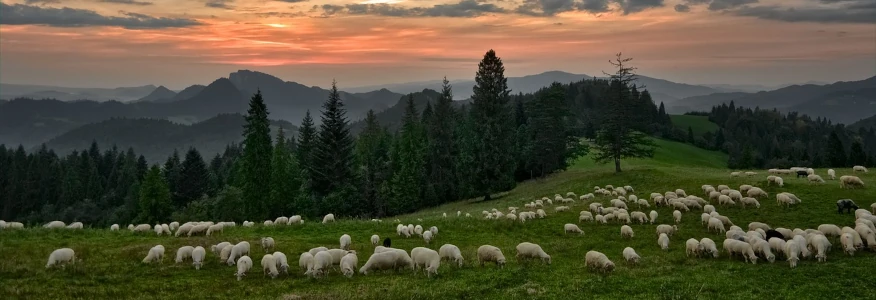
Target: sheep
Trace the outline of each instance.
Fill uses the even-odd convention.
[[[740,202],[741,203],[743,208],[747,207],[745,206],[747,205],[749,206],[753,206],[757,208],[760,208],[760,204],[758,200],[754,198],[750,197],[745,197],[741,199]]]
[[[729,196],[725,195],[722,195],[718,197],[718,204],[724,205],[723,204],[735,205],[735,202]]]
[[[335,216],[332,214],[329,214],[325,215],[322,221],[323,224],[326,224],[330,222],[334,222],[335,220]]]
[[[739,177],[741,174],[741,172],[731,172],[730,175],[732,177]]]
[[[727,195],[731,200],[738,201],[742,199],[742,195],[740,191],[732,190]],[[747,190],[749,190],[749,191],[754,188],[753,187]]]
[[[310,275],[312,272],[314,261],[314,256],[309,252],[304,252],[300,255],[299,260],[299,267],[300,269],[305,271],[304,275]]]
[[[692,238],[687,240],[685,244],[686,246],[686,256],[690,257],[692,253],[695,257],[699,255],[700,252],[702,252],[703,248],[699,241],[695,239]]]
[[[351,238],[348,234],[344,234],[340,237],[339,241],[340,245],[340,249],[346,250],[350,250],[349,249],[351,245]]]
[[[652,210],[649,214],[650,220],[650,224],[654,224],[658,216],[658,213],[656,211]]]
[[[637,211],[635,211],[630,214],[633,221],[637,221],[641,224],[644,224],[649,221],[647,215],[646,217],[645,213]]]
[[[868,169],[866,167],[858,165],[854,165],[856,166],[853,166],[853,172],[859,172],[868,173]]]
[[[494,246],[488,245],[481,245],[477,250],[478,262],[482,268],[486,262],[494,262],[498,267],[503,268],[506,262],[505,256],[502,253],[500,249]]]
[[[422,226],[420,225],[416,225],[414,228],[413,233],[418,235],[422,236],[422,234],[424,230]]]
[[[555,211],[558,212],[560,212],[569,211],[569,207],[567,206],[557,206],[556,208],[555,206]]]
[[[828,169],[827,172],[828,178],[831,180],[835,180],[836,178],[836,174],[835,170],[831,169]]]
[[[313,265],[312,271],[310,275],[314,277],[318,277],[321,276],[325,277],[329,270],[332,265],[333,258],[331,254],[327,251],[320,251],[314,256]]]
[[[756,264],[757,258],[755,254],[751,245],[745,242],[740,241],[733,239],[725,239],[723,245],[724,251],[725,249],[732,258],[734,253],[738,253],[742,255],[746,262],[751,262],[752,264]]]
[[[660,233],[658,239],[658,244],[663,251],[664,249],[664,251],[669,249],[669,238],[667,234],[665,233]]]
[[[380,238],[377,234],[373,234],[370,239],[372,246],[377,246],[380,242]]]
[[[193,266],[194,266],[196,270],[199,270],[203,263],[206,256],[206,252],[204,248],[202,246],[198,246],[193,249],[191,253],[191,257],[193,262]],[[178,255],[179,257],[179,252]]]
[[[600,252],[590,250],[585,255],[585,265],[589,268],[598,270],[600,272],[607,273],[612,271],[615,267],[614,263],[608,259],[606,255]]]
[[[433,236],[437,236],[438,232],[438,227],[436,226],[431,226],[429,229],[430,233],[431,231]]]
[[[876,230],[874,230],[864,223],[856,223],[854,230],[858,233],[859,239],[866,239],[868,247],[872,249],[876,249]]]
[[[842,199],[836,201],[837,210],[838,214],[841,214],[843,209],[847,210],[847,214],[851,213],[853,209],[854,210],[855,210],[859,209],[859,205],[858,207],[853,200],[849,199]]]
[[[756,253],[761,253],[766,260],[773,264],[775,260],[775,255],[772,253],[770,245],[766,240],[761,239],[757,239],[752,245],[753,248]]]
[[[715,242],[711,239],[707,238],[704,238],[700,240],[700,247],[702,252],[706,254],[710,254],[715,258],[719,257],[719,252],[717,249]]]
[[[659,236],[659,235],[664,233],[671,237],[677,230],[677,226],[675,225],[670,225],[662,224],[657,226],[656,231],[657,235]]]
[[[184,246],[179,248],[176,254],[175,263],[181,263],[186,259],[191,258],[194,248],[195,247],[189,246]]]
[[[46,268],[48,269],[52,267],[57,265],[75,264],[75,252],[70,248],[61,248],[53,251],[50,255],[47,262]]]
[[[839,237],[842,233],[841,229],[837,225],[829,224],[822,224],[817,227],[817,230],[821,232],[826,236],[834,236]]]
[[[263,223],[264,226],[273,226],[274,224],[272,220],[265,220]]]
[[[238,281],[240,281],[252,267],[253,263],[250,257],[248,256],[243,256],[238,259],[236,263],[237,265],[237,271],[234,276],[236,276]]]
[[[271,237],[265,237],[261,238],[261,247],[262,245],[264,251],[267,252],[275,247],[275,242],[273,238]]]
[[[54,229],[65,228],[66,226],[66,224],[64,222],[60,221],[52,221],[42,226],[45,228]]]
[[[440,247],[438,251],[440,258],[449,260],[457,263],[458,267],[462,267],[464,262],[464,258],[461,254],[461,252],[457,246],[450,244],[445,244]]]
[[[66,226],[67,229],[83,229],[83,223],[79,222],[75,222]]]
[[[183,224],[183,225],[179,227],[177,231],[175,232],[175,236],[178,237],[181,235],[186,234],[195,226],[191,224]]]
[[[261,260],[261,264],[263,271],[264,275],[269,276],[273,279],[279,274],[277,267],[277,263],[275,257],[271,254],[265,254]]]
[[[632,228],[631,227],[627,225],[623,225],[621,228],[621,236],[627,238],[632,238],[634,237],[634,233]]]
[[[386,270],[395,268],[398,254],[395,252],[382,252],[378,253],[376,252],[370,256],[368,260],[359,270],[360,274],[367,275],[370,271],[377,270]]]
[[[673,216],[676,224],[680,223],[681,222],[682,214],[679,210],[674,210],[673,212]]]
[[[250,252],[250,244],[246,241],[242,241],[232,247],[231,251],[227,260],[227,265],[234,265],[237,259],[244,256],[248,255]]]
[[[281,252],[278,252],[280,251],[272,253],[272,254],[275,260],[278,271],[281,272],[288,274],[288,269],[289,267],[287,258],[285,254]]]
[[[119,231],[120,229],[119,225],[117,224],[113,224],[110,226],[110,230],[113,231]]]
[[[630,247],[625,247],[622,253],[625,260],[629,263],[634,265],[638,263],[641,258],[635,251],[634,249]]]
[[[220,250],[219,259],[220,257],[220,262],[226,262],[228,259],[232,251],[234,245],[228,244]]]
[[[432,240],[433,236],[431,231],[425,231],[422,236],[426,244],[430,244],[431,240]]]
[[[551,256],[545,253],[539,245],[527,242],[524,242],[517,245],[516,248],[517,251],[516,258],[519,261],[526,258],[539,258],[545,263],[549,265],[551,264]]]
[[[202,224],[201,224],[193,226],[187,233],[187,236],[190,237],[193,235],[196,235],[202,233],[206,233],[207,229],[212,225]]]
[[[141,261],[144,263],[149,263],[157,261],[159,262],[163,260],[165,249],[162,245],[156,245],[149,250],[147,256]]]
[[[212,234],[213,233],[218,232],[222,232],[224,227],[224,223],[220,223],[218,224],[212,225],[208,227],[206,232],[206,236],[211,236]]]
[[[844,233],[841,237],[841,244],[845,253],[851,256],[853,256],[856,249],[855,249],[853,241],[853,237],[852,234],[848,233]]]
[[[584,233],[577,225],[569,223],[568,223],[564,225],[564,232],[567,233],[579,233],[582,235],[584,235]]]
[[[809,242],[810,246],[816,254],[815,256],[818,260],[818,262],[822,262],[826,261],[827,257],[826,252],[831,247],[830,243],[824,235],[816,234],[810,238]]]
[[[761,189],[756,187],[754,187],[747,192],[748,197],[754,198],[767,197],[768,197],[768,193],[767,193]]]
[[[421,266],[424,267],[426,273],[429,277],[433,274],[437,275],[437,271],[440,266],[440,257],[437,251],[422,247],[417,247],[411,250],[411,257],[414,264],[414,269],[418,270]]]
[[[722,233],[726,232],[724,225],[719,218],[710,218],[707,223],[708,223],[708,230],[711,232],[713,230],[717,231],[718,233]]]
[[[342,257],[340,264],[340,268],[343,275],[349,278],[353,276],[358,265],[358,259],[357,255],[355,251],[349,251],[346,255]]]
[[[825,183],[825,181],[821,176],[813,174],[811,174],[807,176],[808,182],[811,184],[815,183],[818,184]]]
[[[842,233],[845,234],[850,234],[852,237],[852,242],[854,247],[857,248],[863,248],[863,242],[860,234],[854,229],[850,227],[847,226],[842,228]]]
[[[766,230],[770,230],[771,228],[770,226],[764,223],[758,222],[751,222],[750,224],[749,222],[748,229],[751,230],[759,229]]]
[[[297,224],[303,224],[304,222],[304,221],[300,215],[295,215],[288,218],[287,226],[288,225]]]
[[[864,187],[864,183],[863,182],[859,177],[855,176],[844,175],[846,176],[840,176],[840,187],[844,189],[848,187],[849,188],[858,187]]]

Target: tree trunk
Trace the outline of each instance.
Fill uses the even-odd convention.
[[[615,161],[616,173],[620,173],[621,171],[620,159],[615,159]]]

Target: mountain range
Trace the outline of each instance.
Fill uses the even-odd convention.
[[[153,85],[147,85],[136,87],[102,88],[78,88],[36,85],[10,84],[0,83],[0,98],[5,99],[21,98],[44,99],[46,98],[64,101],[89,100],[100,102],[113,100],[123,102],[135,101],[148,95],[158,88]]]

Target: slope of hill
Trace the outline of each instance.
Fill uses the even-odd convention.
[[[36,99],[51,98],[64,101],[82,100],[86,99],[100,102],[114,100],[123,102],[134,101],[146,96],[155,90],[157,86],[151,85],[147,85],[136,87],[102,88],[77,88],[37,85],[6,84],[0,83],[0,98],[8,99],[19,98],[32,98]]]
[[[818,116],[827,118],[835,122],[846,124],[850,124],[870,116],[876,111],[876,87],[854,90],[831,92],[827,94],[819,96],[806,102],[794,106],[788,109],[788,111],[795,111],[812,116]]]
[[[876,114],[868,118],[864,119],[863,119],[848,126],[850,128],[856,130],[860,128],[864,128],[867,129],[872,128],[876,128]]]
[[[224,150],[229,143],[240,143],[243,139],[243,131],[244,119],[242,115],[236,114],[222,114],[199,123],[188,125],[178,124],[167,120],[149,119],[116,118],[96,123],[88,124],[74,129],[47,142],[47,146],[62,155],[76,150],[87,149],[92,141],[96,141],[101,149],[108,149],[115,145],[122,149],[133,147],[136,152],[142,154],[152,163],[161,162],[176,150],[183,152],[190,147],[196,147],[206,159]],[[290,123],[285,121],[272,121],[272,136],[280,126],[287,132],[287,138],[298,129]]]
[[[168,102],[178,94],[170,90],[163,86],[159,86],[148,95],[135,101],[137,102]]]
[[[203,85],[197,85],[197,84],[188,87],[182,90],[173,97],[169,102],[184,100],[191,98],[195,96],[207,87]]]
[[[395,104],[387,109],[376,113],[377,120],[381,126],[389,128],[390,132],[394,132],[400,127],[402,119],[405,113],[408,96],[404,95],[405,96],[400,96]],[[425,90],[412,94],[414,98],[414,102],[417,112],[420,113],[425,109],[427,103],[431,103],[434,105],[441,94],[435,90],[425,89]],[[352,120],[351,125],[351,131],[353,134],[357,134],[365,127],[364,120]]]
[[[690,126],[695,136],[700,136],[708,132],[716,133],[719,128],[718,125],[708,120],[708,117],[704,116],[688,115],[672,115],[670,116],[673,126],[682,130],[687,131]]]

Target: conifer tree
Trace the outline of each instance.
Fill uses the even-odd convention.
[[[397,165],[391,181],[391,187],[393,200],[403,207],[402,212],[408,212],[423,207],[426,203],[422,203],[423,189],[423,185],[425,182],[424,163],[424,144],[422,131],[414,101],[413,94],[409,94],[405,108],[405,114],[402,121],[402,126],[397,136]]]
[[[456,114],[453,105],[452,87],[445,76],[443,83],[441,95],[437,100],[434,111],[429,123],[425,124],[428,142],[427,153],[427,162],[430,166],[427,183],[429,192],[433,194],[438,204],[455,200],[459,198],[456,165],[453,158],[458,152],[454,135]]]
[[[856,140],[852,143],[848,159],[848,164],[853,166],[858,165],[863,165],[861,166],[867,165],[868,160],[867,156],[864,152],[861,142]]]
[[[836,131],[832,131],[830,135],[827,145],[827,153],[828,161],[831,167],[847,167],[847,158],[845,152],[845,148]]]
[[[173,210],[171,200],[170,190],[167,185],[167,181],[162,173],[161,168],[154,164],[149,170],[139,191],[139,207],[140,211],[137,218],[138,222],[152,224],[168,221]]]
[[[210,177],[207,166],[198,150],[193,147],[186,152],[185,158],[180,167],[179,175],[179,179],[177,187],[177,196],[175,200],[180,201],[173,204],[177,207],[185,207],[188,203],[202,198],[204,195],[209,193],[210,185],[209,181]]]
[[[282,128],[279,128],[273,152],[270,187],[270,207],[275,208],[271,210],[274,213],[268,217],[274,217],[297,211],[302,207],[296,207],[295,202],[297,195],[297,189],[300,187],[298,165],[287,144],[288,142],[285,136]]]
[[[260,91],[257,91],[251,98],[248,111],[245,117],[243,151],[241,176],[245,215],[249,219],[262,220],[268,217],[268,202],[270,194],[270,188],[265,185],[270,183],[271,169],[272,140],[270,134],[270,124],[268,118],[268,112]]]
[[[374,217],[384,217],[387,213],[386,202],[391,195],[384,192],[392,175],[390,167],[389,155],[392,145],[391,137],[388,133],[379,123],[373,110],[369,110],[365,119],[365,127],[358,137],[356,145],[356,153],[358,169],[358,176],[360,180],[360,189],[366,207],[370,208],[370,215]]]
[[[350,215],[355,210],[363,209],[357,202],[362,200],[356,193],[353,166],[354,161],[353,150],[354,146],[344,106],[335,82],[333,82],[329,97],[323,106],[320,129],[317,135],[312,151],[311,169],[313,178],[311,188],[317,199],[322,199],[322,203],[318,206],[323,210],[319,214],[330,212],[343,215]]]

